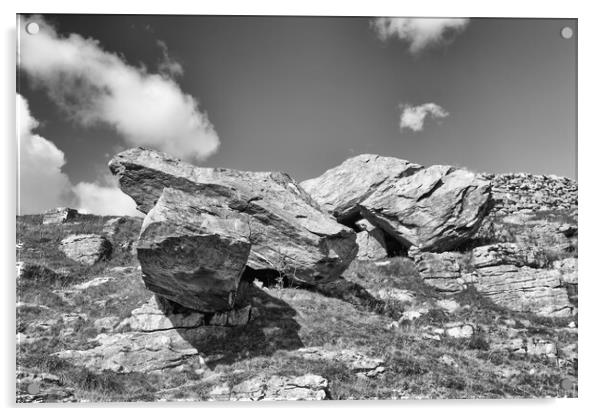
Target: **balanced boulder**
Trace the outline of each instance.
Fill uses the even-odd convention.
[[[251,250],[246,266],[256,270],[268,269],[277,270],[294,280],[311,284],[336,279],[346,268],[357,254],[354,231],[338,223],[328,214],[292,179],[284,173],[262,172],[248,172],[225,169],[196,167],[162,153],[142,148],[133,148],[117,155],[108,163],[112,173],[117,176],[121,190],[133,198],[141,212],[148,213],[162,195],[164,188],[170,188],[201,198],[197,212],[202,213],[205,198],[221,202],[233,213],[237,212],[246,219],[249,229],[248,237],[251,243]]]
[[[231,309],[236,302],[239,284],[251,249],[250,230],[247,217],[225,205],[218,199],[188,193],[170,188],[165,188],[161,196],[144,220],[137,248],[138,257],[146,286],[153,292],[184,306],[199,311],[217,311]]]
[[[329,170],[320,177],[303,182],[302,187],[325,209],[344,223],[357,216],[365,218],[394,238],[406,248],[414,247],[423,251],[439,252],[456,248],[476,233],[489,207],[491,182],[468,170],[437,165],[426,168],[400,159],[375,155],[361,155],[350,159],[339,166]]]

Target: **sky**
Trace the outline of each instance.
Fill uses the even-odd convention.
[[[482,172],[526,172],[576,177],[576,101],[577,23],[575,19],[431,19],[354,17],[170,16],[87,15],[28,15],[20,17],[17,78],[17,117],[20,151],[20,213],[34,213],[63,204],[102,215],[135,214],[134,202],[118,190],[106,164],[115,153],[139,145],[162,150],[200,166],[266,171],[286,171],[299,181],[317,176],[356,154],[371,153],[397,157],[425,165],[447,164]],[[23,29],[34,20],[41,30],[33,36]],[[559,35],[563,27],[572,27],[575,35],[568,40]]]

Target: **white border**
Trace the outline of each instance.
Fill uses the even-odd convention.
[[[580,244],[581,308],[579,351],[581,364],[579,374],[579,400],[432,401],[377,402],[351,402],[290,404],[286,403],[254,405],[222,404],[180,405],[174,412],[257,414],[304,414],[318,412],[357,412],[362,414],[372,409],[387,413],[416,412],[421,414],[460,413],[470,415],[521,413],[570,414],[588,413],[601,395],[598,391],[600,376],[600,312],[598,308],[602,277],[597,263],[600,241],[600,182],[602,178],[598,170],[600,150],[600,78],[602,71],[600,60],[600,21],[602,17],[594,2],[560,1],[535,2],[508,0],[495,2],[477,1],[418,1],[410,2],[373,0],[360,3],[345,1],[306,0],[295,3],[259,0],[249,1],[150,1],[103,0],[96,2],[49,0],[4,0],[1,5],[2,37],[2,77],[1,124],[4,128],[2,143],[2,175],[4,195],[2,208],[2,255],[5,322],[5,335],[1,344],[4,361],[2,367],[2,405],[9,406],[14,402],[14,284],[10,283],[14,275],[14,244],[16,184],[15,95],[15,31],[16,13],[88,13],[151,14],[255,14],[404,16],[537,17],[566,17],[579,19],[578,37],[579,43],[579,158]],[[17,408],[22,412],[42,411],[47,414],[82,413],[82,407],[65,408],[47,406],[40,408]],[[144,407],[145,414],[165,414],[166,408],[177,405],[158,405]],[[85,410],[86,414],[105,414],[108,410],[96,407]],[[110,412],[132,412],[127,408],[112,405]]]

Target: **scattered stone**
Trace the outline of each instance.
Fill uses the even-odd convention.
[[[497,244],[487,245],[474,248],[471,253],[470,262],[471,266],[475,268],[479,268],[503,265],[527,266],[537,268],[545,267],[547,263],[547,259],[544,250],[538,247],[521,245],[514,243],[499,243]]]
[[[342,223],[359,214],[394,238],[407,248],[414,246],[423,251],[445,251],[457,247],[476,233],[486,213],[490,197],[490,183],[472,172],[447,166],[432,166],[427,168],[399,159],[374,155],[359,155],[326,172],[320,177],[304,181],[301,185],[315,200]]]
[[[524,354],[538,356],[545,356],[549,358],[556,358],[558,354],[557,346],[554,342],[538,338],[514,338],[509,340],[503,340],[494,347],[499,348],[504,348],[516,354]]]
[[[452,367],[458,367],[458,365],[454,359],[450,356],[446,354],[444,354],[437,359],[438,362],[444,365]]]
[[[61,315],[61,319],[64,325],[72,327],[85,322],[89,319],[88,318],[87,314],[83,313],[68,313]]]
[[[461,309],[461,307],[459,303],[452,299],[441,299],[436,301],[436,306],[444,310],[449,313],[454,313]]]
[[[73,402],[76,400],[73,397],[74,390],[72,388],[64,387],[57,376],[49,373],[37,373],[18,369],[16,374],[17,388],[16,403],[40,403]]]
[[[63,207],[59,207],[46,211],[43,215],[43,225],[56,224],[61,224],[70,221],[74,219],[78,216],[78,211],[74,209]]]
[[[120,321],[119,317],[115,316],[110,316],[101,318],[94,321],[93,325],[96,330],[100,333],[107,332],[111,332],[118,325]]]
[[[246,172],[227,169],[200,168],[170,157],[165,154],[137,147],[121,153],[114,157],[109,164],[112,173],[118,176],[121,189],[133,198],[141,212],[148,213],[159,199],[165,188],[171,188],[201,199],[218,201],[243,217],[249,228],[248,238],[251,242],[251,250],[246,266],[255,270],[271,269],[281,271],[294,280],[304,283],[315,284],[337,279],[355,257],[357,250],[354,231],[338,223],[321,209],[317,203],[292,179],[287,174],[270,172]],[[203,210],[198,210],[197,215],[207,218],[212,214],[203,214]]]
[[[44,280],[52,282],[62,277],[62,275],[51,269],[43,265],[27,262],[19,261],[16,263],[17,279],[20,280]]]
[[[74,365],[83,366],[93,372],[99,373],[106,370],[122,373],[139,372],[146,373],[187,366],[194,369],[204,364],[196,349],[189,344],[180,334],[177,330],[168,330],[146,333],[129,333],[101,334],[92,340],[100,345],[92,349],[79,351],[75,350],[67,350],[58,352],[53,355],[66,360]]]
[[[263,400],[267,401],[278,400],[323,400],[327,398],[328,394],[328,380],[318,375],[310,374],[297,377],[273,376],[269,378],[265,376],[259,376],[245,381],[234,386],[229,392],[226,388],[221,388],[214,397],[230,400],[245,400],[256,401]]]
[[[349,349],[341,350],[326,350],[315,347],[298,349],[294,354],[309,360],[320,360],[340,362],[357,374],[366,377],[373,377],[384,372],[385,370],[383,359],[370,357],[358,351]]]
[[[93,234],[80,234],[76,235],[71,235],[61,241],[59,249],[70,259],[83,264],[91,266],[104,259],[108,259],[111,255],[112,247],[111,243],[104,236]]]
[[[51,309],[47,306],[42,304],[37,304],[18,301],[16,304],[17,313],[22,312],[23,310],[38,311],[36,312],[47,311]]]
[[[86,282],[72,286],[71,289],[77,291],[84,291],[92,287],[95,287],[103,285],[107,283],[115,280],[115,278],[110,276],[100,276]]]
[[[466,339],[472,337],[475,331],[474,325],[458,322],[453,322],[445,324],[445,333],[448,337],[457,338],[461,338]]]
[[[413,303],[416,299],[416,295],[410,291],[396,288],[382,288],[375,292],[375,297],[382,300],[387,301],[395,301],[401,303]]]

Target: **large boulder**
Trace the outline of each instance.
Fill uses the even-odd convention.
[[[151,291],[186,307],[200,311],[217,311],[230,309],[235,305],[238,295],[239,284],[251,249],[250,230],[247,217],[223,204],[221,200],[192,194],[166,187],[155,206],[150,210],[143,223],[137,248],[138,258],[142,269],[144,282]]]
[[[162,153],[142,148],[136,148],[120,153],[108,163],[112,173],[118,177],[121,189],[133,198],[141,212],[148,213],[160,198],[165,188],[171,188],[200,198],[202,202],[197,207],[200,215],[204,206],[203,199],[219,200],[233,212],[245,217],[250,231],[251,250],[246,266],[256,270],[277,270],[298,281],[311,284],[336,279],[346,268],[357,254],[354,231],[338,223],[329,215],[292,179],[287,174],[268,172],[248,172],[225,169],[196,167]]]
[[[329,170],[319,177],[305,181],[301,185],[322,207],[344,223],[357,216],[364,217],[408,248],[415,247],[423,251],[439,252],[456,248],[476,233],[489,207],[491,184],[473,172],[448,166],[424,167],[399,159],[374,155],[361,155],[350,159],[339,166]]]
[[[89,265],[93,265],[102,260],[110,257],[112,250],[112,244],[104,236],[93,234],[75,234],[67,237],[61,241],[59,248],[68,258],[82,264]]]

